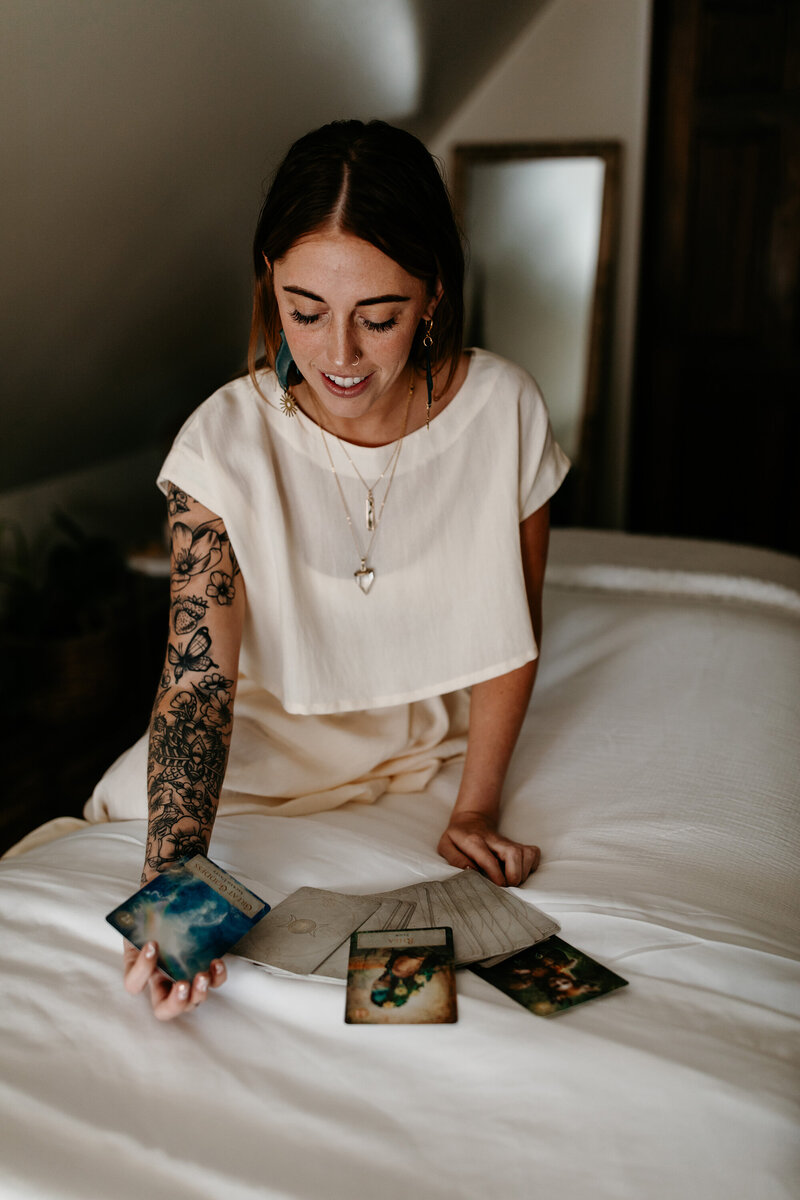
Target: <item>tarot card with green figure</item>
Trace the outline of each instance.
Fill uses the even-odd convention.
[[[398,1024],[451,1023],[457,1020],[456,995],[452,929],[448,927],[418,929],[355,931],[351,938],[346,1001],[345,1022],[352,1024]]]

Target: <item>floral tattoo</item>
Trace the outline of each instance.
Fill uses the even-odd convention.
[[[225,771],[233,722],[234,681],[216,669],[212,631],[206,623],[210,602],[217,606],[232,606],[237,591],[233,580],[240,571],[221,519],[191,526],[194,499],[171,484],[169,491],[172,550],[170,643],[151,722],[148,761],[149,824],[145,867],[157,871],[176,859],[206,852]]]
[[[168,511],[170,516],[173,516],[180,512],[184,513],[189,511],[188,497],[186,493],[173,485],[170,484],[168,494]]]
[[[206,588],[206,595],[216,599],[217,603],[221,605],[227,605],[231,604],[235,596],[235,588],[231,577],[232,576],[220,571],[211,572],[210,582]]]

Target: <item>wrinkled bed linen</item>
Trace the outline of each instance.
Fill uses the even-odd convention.
[[[129,998],[120,987],[120,940],[102,917],[136,886],[143,853],[145,822],[132,821],[87,827],[1,863],[0,1196],[14,1200],[169,1198],[325,1200],[376,1194],[383,1200],[550,1196],[612,1200],[786,1200],[796,1195],[800,1026],[798,762],[800,621],[771,605],[582,587],[574,581],[546,589],[546,642],[537,690],[508,779],[504,829],[543,846],[543,866],[518,893],[559,919],[564,937],[630,980],[628,989],[550,1020],[537,1019],[470,972],[459,973],[459,1022],[453,1026],[380,1029],[344,1026],[342,987],[276,978],[229,957],[230,980],[199,1012],[170,1026],[155,1023],[143,998]],[[216,824],[210,856],[273,904],[304,884],[350,891],[378,891],[449,873],[434,848],[459,782],[456,766],[444,769],[423,792],[301,817],[228,816]]]

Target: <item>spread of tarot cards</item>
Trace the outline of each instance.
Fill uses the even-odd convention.
[[[377,894],[353,895],[304,886],[279,903],[231,951],[258,964],[274,974],[301,976],[308,979],[346,982],[351,934],[357,930],[367,931],[441,927],[452,928],[456,968],[478,961],[488,966],[559,931],[559,924],[542,911],[474,871],[460,871],[443,880],[432,880]]]
[[[158,967],[174,981],[190,980],[199,972],[207,970],[210,964],[244,936],[269,910],[269,906],[232,876],[203,855],[199,854],[168,867],[108,915],[105,919],[138,949],[151,941],[158,944]]]
[[[201,854],[172,864],[109,914],[105,919],[138,949],[151,941],[158,944],[158,967],[174,981],[190,980],[228,950],[265,966],[275,974],[329,981],[346,980],[345,1021],[349,1024],[429,1024],[457,1022],[456,967],[464,966],[537,1016],[551,1016],[626,986],[627,981],[555,935],[559,925],[543,912],[470,872],[377,895],[348,895],[303,887],[274,909],[207,857]],[[414,916],[430,915],[423,927],[409,927]],[[449,914],[449,925],[429,920],[437,914]]]

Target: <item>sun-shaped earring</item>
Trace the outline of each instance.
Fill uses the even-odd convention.
[[[280,346],[275,363],[275,372],[282,390],[280,405],[281,411],[287,416],[291,418],[295,416],[297,411],[297,403],[290,390],[288,379],[290,370],[295,364],[283,331],[280,333]]]

